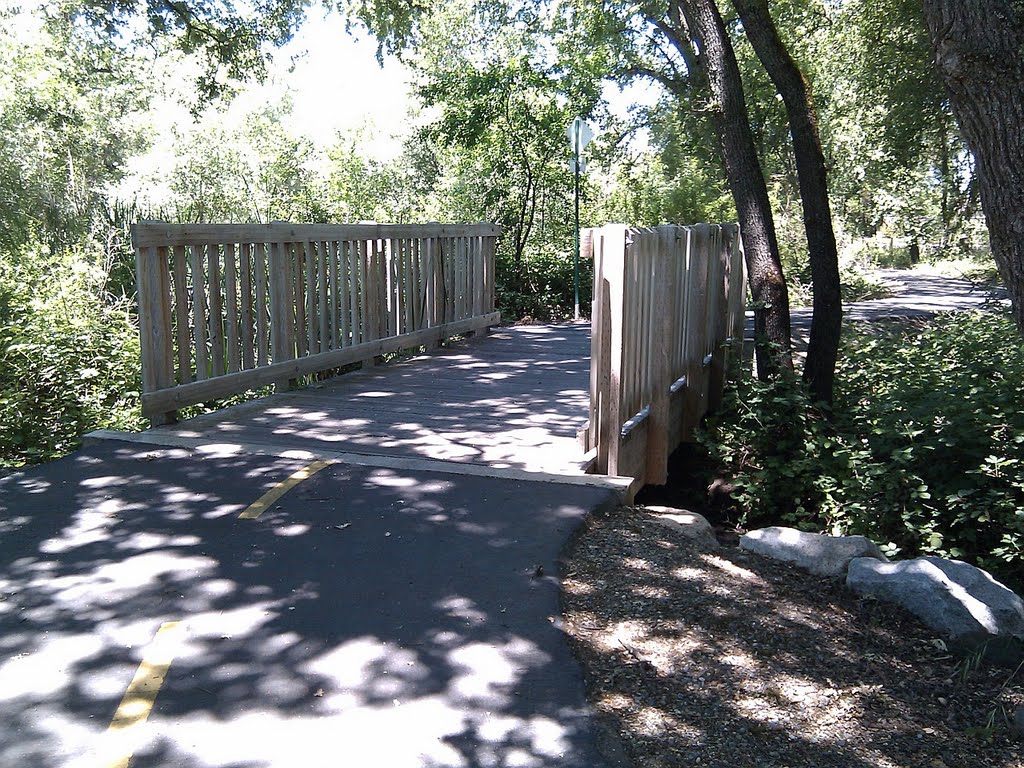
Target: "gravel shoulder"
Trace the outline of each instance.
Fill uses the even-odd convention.
[[[918,768],[1023,768],[1024,740],[1010,728],[1014,711],[1024,705],[1024,671],[981,666],[953,658],[927,629],[896,607],[857,598],[839,584],[725,545],[714,551],[700,549],[638,507],[622,507],[588,520],[565,553],[563,564],[563,608],[566,630],[586,674],[590,701],[609,730],[622,741],[627,764],[639,768],[676,766]]]

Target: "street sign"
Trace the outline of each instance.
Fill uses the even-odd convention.
[[[575,154],[581,153],[594,137],[593,130],[582,117],[576,116],[567,128],[566,133],[569,143]]]

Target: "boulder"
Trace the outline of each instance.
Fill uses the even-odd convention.
[[[968,653],[983,652],[987,658],[996,663],[1014,665],[1024,658],[1024,600],[983,570],[964,562],[930,556],[892,563],[884,563],[868,558],[854,559],[850,565],[846,585],[857,594],[899,604],[944,638],[951,649]]]
[[[871,540],[863,536],[832,536],[805,532],[785,527],[770,527],[751,531],[741,537],[739,546],[743,549],[763,556],[791,563],[813,574],[830,577],[838,577],[844,574],[850,562],[855,558],[874,558],[885,563],[888,559]]]
[[[709,522],[700,514],[665,506],[648,506],[644,508],[652,521],[673,531],[682,537],[689,540],[702,549],[713,550],[720,548],[717,539]]]

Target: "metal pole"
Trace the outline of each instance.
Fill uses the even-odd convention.
[[[580,126],[575,123],[574,136],[574,189],[575,211],[575,242],[574,265],[574,318],[577,322],[580,318],[580,271],[579,267],[580,247],[580,216],[579,212],[580,202],[580,175],[579,140]]]

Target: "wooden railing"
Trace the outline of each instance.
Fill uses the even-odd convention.
[[[155,425],[173,420],[178,408],[272,384],[285,385],[296,377],[359,362],[371,364],[376,356],[406,348],[435,344],[452,335],[480,330],[498,322],[494,293],[494,255],[498,227],[491,225],[323,225],[275,223],[268,225],[180,225],[144,223],[133,226],[142,348],[143,412]]]
[[[593,255],[595,265],[592,337],[590,420],[581,437],[585,451],[595,451],[593,471],[603,474],[632,476],[642,483],[662,484],[666,481],[668,455],[682,442],[688,440],[704,414],[718,404],[723,391],[729,355],[741,353],[744,323],[745,289],[743,253],[737,224],[683,226],[663,226],[652,229],[635,229],[617,224],[583,232],[584,252]]]

